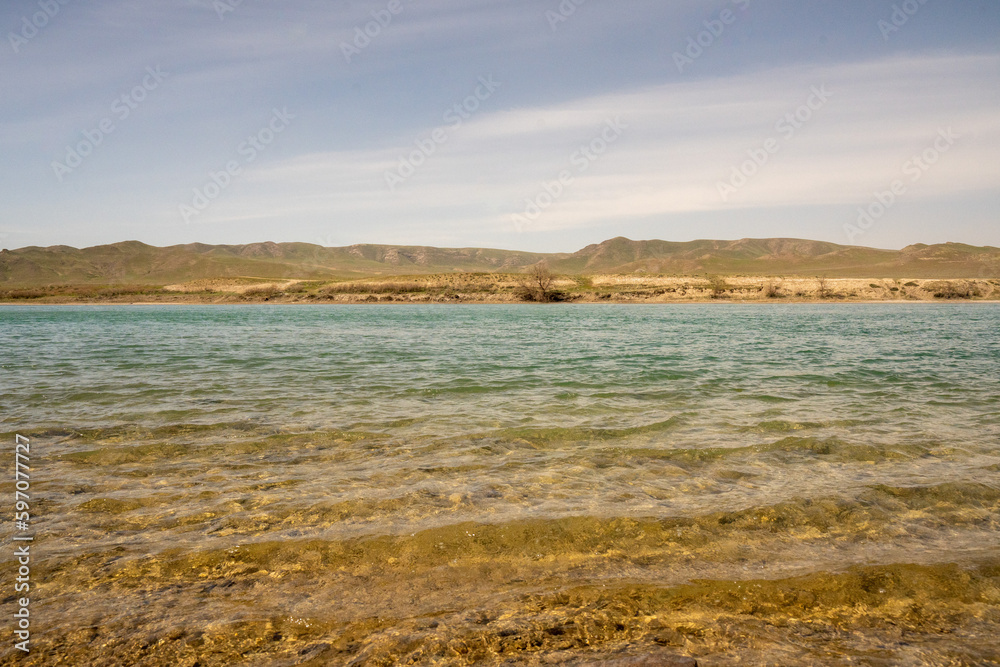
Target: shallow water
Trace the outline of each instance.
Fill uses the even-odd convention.
[[[0,307],[0,431],[31,436],[37,537],[36,647],[27,659],[5,652],[4,661],[37,664],[271,664],[432,664],[578,662],[665,651],[697,656],[702,664],[983,664],[1000,660],[1000,306],[990,304],[769,306]]]

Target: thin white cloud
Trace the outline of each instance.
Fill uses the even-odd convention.
[[[939,128],[951,128],[961,138],[907,191],[907,199],[961,197],[963,193],[994,190],[1000,179],[1000,118],[997,114],[1000,90],[982,84],[983,77],[996,81],[1000,72],[998,56],[942,56],[892,59],[819,68],[793,67],[730,78],[668,84],[623,93],[595,96],[553,106],[480,113],[455,130],[415,174],[391,193],[384,182],[384,173],[415,148],[412,141],[429,137],[432,126],[410,138],[401,137],[389,148],[304,155],[248,171],[244,186],[214,204],[202,221],[248,218],[280,220],[337,220],[360,225],[385,222],[435,227],[462,224],[506,228],[560,171],[573,170],[574,181],[553,204],[530,224],[535,231],[593,227],[624,219],[690,212],[866,203],[875,191],[888,187],[910,157],[933,146]],[[569,161],[576,148],[599,136],[605,120],[617,117],[629,126],[620,139],[582,175]],[[748,183],[723,201],[717,184],[772,136],[781,147]],[[778,132],[774,122],[805,103],[813,86],[825,86],[833,95],[790,139]]]

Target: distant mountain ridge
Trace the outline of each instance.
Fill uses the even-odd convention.
[[[0,251],[0,285],[13,286],[64,284],[138,284],[161,285],[207,278],[248,277],[309,280],[445,273],[518,273],[544,260],[556,274],[652,273],[674,275],[718,274],[893,278],[1000,278],[1000,248],[971,246],[962,244],[912,245],[900,250],[885,250],[810,240],[781,238],[674,242],[658,240],[635,241],[620,236],[570,253],[537,253],[495,249],[361,244],[343,247],[325,247],[304,243],[256,243],[240,245],[210,245],[198,243],[161,247],[130,241],[79,249],[67,246],[31,247]]]

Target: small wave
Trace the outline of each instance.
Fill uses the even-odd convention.
[[[497,437],[522,440],[539,445],[546,445],[562,443],[600,441],[623,439],[632,436],[643,435],[663,432],[675,428],[682,423],[683,419],[679,416],[674,416],[669,419],[633,427],[619,428],[572,427],[552,428],[518,428],[504,429],[496,433]]]

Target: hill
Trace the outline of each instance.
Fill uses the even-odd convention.
[[[420,246],[359,245],[332,248],[303,243],[258,243],[243,245],[217,245],[193,244],[159,247],[131,241],[79,249],[66,246],[28,247],[0,252],[0,284],[6,288],[57,285],[163,285],[207,279],[249,277],[270,279],[325,280],[451,273],[519,273],[544,260],[555,273],[571,275],[616,274],[810,276],[837,278],[1000,278],[1000,249],[959,244],[913,245],[901,250],[886,250],[797,239],[745,239],[734,241],[702,240],[688,242],[636,241],[619,237],[569,253],[548,254],[483,248],[440,248]]]

